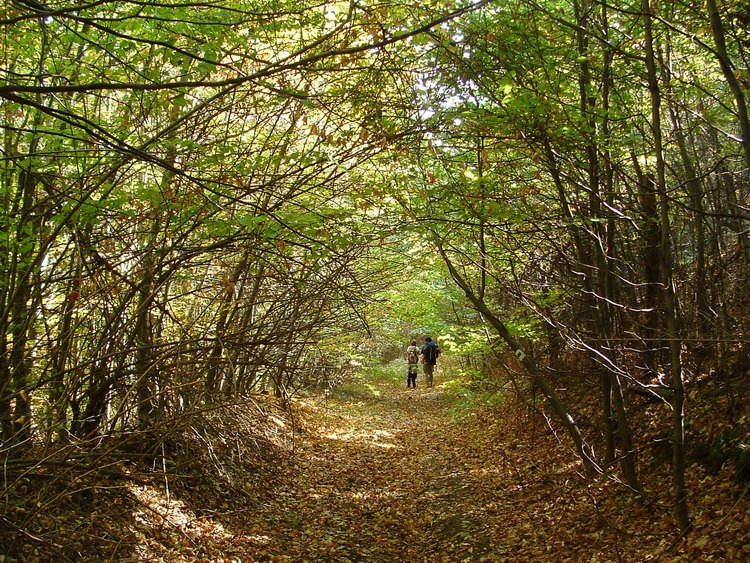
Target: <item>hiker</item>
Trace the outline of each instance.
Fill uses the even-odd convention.
[[[416,382],[418,367],[420,352],[421,351],[417,344],[416,340],[412,340],[410,346],[407,347],[406,352],[406,357],[408,366],[407,383],[407,387],[412,387],[416,388]]]
[[[426,337],[425,342],[421,349],[422,359],[424,366],[424,371],[427,387],[433,387],[433,375],[437,360],[441,353],[441,350],[437,343],[432,340],[431,337]]]

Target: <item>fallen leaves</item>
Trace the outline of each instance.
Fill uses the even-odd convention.
[[[711,475],[694,465],[689,471],[695,532],[682,541],[669,513],[668,477],[658,471],[644,472],[644,480],[654,492],[650,504],[634,498],[612,479],[583,479],[569,448],[529,420],[532,414],[509,403],[457,419],[440,390],[410,390],[385,384],[353,401],[328,397],[307,397],[294,416],[297,430],[294,443],[282,436],[273,456],[257,457],[258,448],[244,449],[242,457],[230,450],[233,466],[223,482],[205,466],[184,482],[172,481],[168,495],[163,482],[122,484],[95,477],[65,504],[59,502],[37,517],[41,537],[14,539],[18,561],[34,561],[58,553],[77,560],[249,562],[486,562],[554,561],[559,562],[750,560],[750,520],[747,495],[719,474]],[[224,449],[242,443],[242,429],[233,427],[216,443]],[[273,412],[272,427],[283,427],[283,412]],[[20,518],[34,510],[19,504],[15,513]],[[39,484],[29,482],[18,490],[33,491]],[[217,470],[225,471],[218,457],[211,457]]]
[[[448,405],[424,393],[392,389],[380,389],[377,404],[359,403],[357,410],[346,404],[329,403],[327,410],[318,411],[328,436],[339,436],[337,445],[315,437],[299,449],[302,456],[311,451],[316,463],[306,466],[298,478],[315,481],[332,479],[340,485],[329,489],[320,504],[299,503],[314,512],[307,518],[308,542],[304,549],[291,542],[282,549],[313,561],[324,560],[325,545],[317,549],[315,538],[325,530],[338,534],[338,560],[345,561],[375,556],[375,561],[548,561],[683,560],[713,545],[714,553],[719,540],[712,538],[698,544],[680,544],[667,553],[677,533],[666,508],[647,509],[611,481],[585,482],[576,471],[577,465],[568,448],[549,435],[530,435],[517,413],[489,412],[459,422],[450,416]],[[722,548],[726,554],[741,554],[747,539],[745,522],[726,522],[738,531],[732,547]]]

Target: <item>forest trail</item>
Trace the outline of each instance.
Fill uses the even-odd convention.
[[[344,398],[331,397],[316,405],[318,426],[307,429],[297,437],[294,475],[277,494],[265,518],[258,522],[260,532],[274,521],[280,533],[264,546],[271,559],[301,561],[451,561],[478,560],[494,543],[483,525],[484,515],[472,503],[472,468],[455,433],[456,419],[450,414],[438,388],[409,389],[391,384],[381,384],[363,393]]]
[[[317,400],[309,408],[308,425],[297,434],[292,465],[279,468],[279,480],[265,502],[244,515],[243,535],[233,538],[242,561],[348,562],[577,561],[644,561],[644,545],[638,541],[639,556],[627,557],[622,540],[611,534],[570,466],[564,472],[537,466],[522,443],[502,440],[502,430],[477,418],[457,418],[440,387],[409,389],[391,384],[380,384],[360,393]],[[547,459],[555,459],[555,443],[538,442]]]
[[[269,516],[287,528],[277,539],[277,550],[270,544],[268,549],[296,561],[451,561],[474,560],[493,543],[482,526],[482,515],[470,506],[472,482],[465,455],[452,431],[455,423],[436,389],[409,389],[382,384],[370,396],[328,400],[320,412],[321,426],[310,429],[298,438],[295,478],[288,483],[288,489],[279,491]]]
[[[364,381],[339,387],[332,394],[310,393],[293,397],[294,409],[282,409],[281,403],[267,396],[242,405],[240,418],[234,410],[202,422],[214,432],[204,451],[211,454],[162,476],[144,465],[109,465],[123,469],[103,476],[90,470],[76,478],[77,491],[71,497],[70,474],[50,479],[42,471],[29,477],[22,492],[49,487],[41,517],[45,529],[35,534],[4,535],[19,556],[0,560],[39,563],[47,561],[138,561],[155,563],[659,563],[709,561],[744,562],[750,560],[750,518],[743,492],[729,484],[717,487],[712,476],[695,474],[691,481],[696,528],[687,541],[675,542],[679,534],[669,511],[669,491],[661,485],[649,504],[631,495],[613,479],[583,478],[565,436],[554,437],[538,409],[509,397],[501,402],[499,394],[472,402],[471,389],[462,386],[408,389],[402,383]],[[668,470],[668,464],[643,459],[644,474]],[[224,415],[233,413],[232,424],[225,424]],[[14,502],[23,516],[20,496]],[[495,406],[480,408],[490,398]]]

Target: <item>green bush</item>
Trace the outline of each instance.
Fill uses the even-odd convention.
[[[381,383],[396,383],[406,379],[406,363],[402,360],[394,360],[385,365],[373,365],[363,367],[360,373],[360,379],[366,382]]]

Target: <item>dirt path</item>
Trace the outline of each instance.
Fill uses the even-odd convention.
[[[670,550],[676,533],[667,509],[641,503],[611,479],[583,479],[578,473],[580,466],[563,435],[558,442],[535,411],[512,400],[495,408],[455,417],[456,402],[444,388],[410,390],[395,384],[362,384],[328,398],[313,397],[296,408],[294,450],[286,448],[286,440],[277,442],[278,449],[257,448],[260,457],[243,459],[241,472],[234,476],[235,498],[223,498],[205,480],[180,498],[168,498],[157,486],[138,487],[138,503],[123,497],[120,503],[123,523],[137,510],[138,527],[132,536],[133,554],[118,547],[118,556],[90,560],[222,563],[284,562],[305,563],[452,563],[475,562],[508,563],[547,563],[745,561],[746,530],[722,536],[742,558],[700,558],[709,534],[723,533],[720,524],[706,524],[694,544]],[[726,503],[718,499],[714,513],[722,509],[723,518],[746,518],[741,510],[724,511]],[[280,428],[286,422],[267,411],[265,416]],[[279,435],[288,436],[288,425]]]
[[[257,561],[342,562],[369,562],[550,561],[543,521],[535,521],[536,515],[516,514],[524,520],[517,527],[507,512],[518,509],[517,494],[535,483],[519,484],[516,462],[486,444],[477,444],[468,438],[467,423],[453,416],[439,389],[409,389],[384,384],[372,392],[315,403],[311,425],[297,436],[295,462],[290,475],[285,472],[266,504],[249,517],[242,540],[244,551]],[[567,510],[562,509],[556,517],[565,517]]]
[[[278,431],[279,441],[253,441],[246,433],[216,432],[225,441],[238,440],[243,448],[211,449],[216,460],[244,452],[219,464],[207,459],[205,471],[186,474],[169,489],[157,483],[97,479],[82,495],[47,510],[49,522],[63,530],[55,544],[33,538],[18,561],[148,561],[156,563],[353,562],[391,563],[534,562],[546,563],[748,561],[747,507],[731,489],[712,491],[710,477],[705,478],[713,502],[695,514],[699,524],[692,542],[670,549],[677,534],[666,503],[648,504],[635,499],[612,479],[581,479],[579,465],[563,434],[558,442],[535,411],[512,400],[498,407],[459,418],[452,414],[456,404],[444,388],[411,390],[391,384],[363,384],[330,398],[316,397],[296,408],[294,449],[288,448],[288,411],[261,410],[269,437]],[[227,499],[227,482],[237,494]],[[42,548],[56,556],[43,559]],[[214,482],[216,471],[227,471]]]
[[[364,392],[312,403],[305,428],[298,434],[292,467],[279,467],[278,482],[262,504],[243,515],[242,532],[234,537],[240,561],[417,563],[490,562],[561,562],[684,561],[679,558],[652,557],[671,541],[668,534],[654,526],[646,533],[631,534],[627,527],[632,513],[625,496],[612,494],[612,506],[599,506],[589,485],[577,477],[575,460],[565,446],[545,432],[532,431],[521,413],[493,417],[471,416],[460,419],[454,416],[441,388],[412,390],[385,384]]]
[[[278,491],[269,513],[273,528],[284,531],[276,538],[268,537],[267,554],[287,557],[295,561],[448,561],[475,560],[491,546],[479,518],[465,506],[465,493],[472,485],[463,454],[453,435],[455,420],[435,390],[422,389],[412,390],[383,385],[372,395],[333,400],[317,407],[320,426],[309,429],[298,438],[295,478]]]

